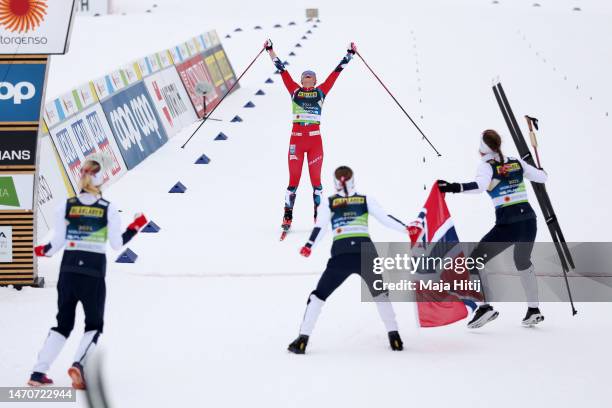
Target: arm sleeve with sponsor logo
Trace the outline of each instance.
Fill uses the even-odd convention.
[[[402,222],[396,218],[388,214],[380,205],[377,201],[369,196],[367,196],[367,201],[368,213],[373,216],[376,220],[386,227],[397,231],[407,233],[406,225]]]
[[[295,82],[287,70],[281,72],[281,77],[285,86],[290,94],[293,95],[296,90],[300,88],[300,86]]]
[[[521,159],[517,159],[520,163],[523,169],[524,173],[523,173],[525,178],[533,182],[540,183],[545,183],[548,177],[547,173],[543,170],[537,168],[528,164]]]
[[[316,223],[311,234],[309,239],[305,246],[310,248],[316,245],[326,234],[330,230],[331,224],[331,219],[332,215],[329,206],[325,202],[319,206],[319,210]]]
[[[54,231],[53,236],[49,244],[52,247],[44,253],[47,256],[52,256],[63,248],[66,242],[66,232],[67,222],[65,217],[66,215],[66,203],[65,203],[57,207],[55,214],[54,227]]]
[[[121,219],[120,214],[117,208],[111,203],[108,210],[108,238],[110,246],[114,250],[119,250],[125,244],[123,236],[121,229]]]
[[[490,164],[486,162],[482,162],[477,169],[477,173],[475,179],[475,181],[461,184],[462,188],[462,192],[469,193],[473,194],[480,193],[487,190],[491,182],[493,175],[493,170]]]

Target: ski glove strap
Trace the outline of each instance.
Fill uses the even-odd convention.
[[[468,183],[463,183],[461,184],[462,190],[460,191],[466,191],[475,190],[479,188],[478,183],[476,182],[472,182]]]
[[[285,67],[284,63],[278,57],[273,59],[274,64],[276,68],[279,72],[283,72],[286,70]]]

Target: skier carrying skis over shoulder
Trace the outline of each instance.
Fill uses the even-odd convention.
[[[293,210],[297,189],[299,185],[305,154],[307,156],[310,179],[313,189],[314,213],[314,219],[317,220],[317,209],[321,202],[322,193],[321,172],[324,156],[320,128],[322,109],[324,101],[341,73],[357,51],[355,43],[350,43],[346,54],[334,70],[323,83],[317,85],[316,73],[308,69],[301,74],[301,85],[295,82],[285,67],[274,51],[272,41],[268,39],[264,44],[288,91],[292,99],[293,124],[288,153],[289,184],[286,191],[282,229],[288,232],[293,218]]]
[[[324,235],[331,225],[334,235],[331,256],[315,290],[309,295],[307,305],[297,338],[288,347],[289,351],[296,354],[304,354],[311,334],[323,306],[330,295],[353,273],[358,274],[366,284],[376,304],[380,316],[386,328],[392,350],[399,351],[404,348],[400,337],[393,307],[387,291],[376,289],[375,280],[381,280],[380,276],[375,274],[371,266],[361,269],[363,253],[365,259],[370,259],[369,264],[373,266],[373,260],[377,257],[376,250],[369,235],[368,216],[372,215],[386,227],[407,233],[406,226],[386,213],[372,197],[355,192],[353,172],[350,168],[343,166],[336,169],[334,181],[337,193],[329,198],[321,207],[320,215],[308,241],[301,249],[300,254],[305,257],[310,256],[313,247]]]
[[[526,294],[528,309],[522,324],[526,326],[532,326],[543,321],[544,317],[540,312],[537,280],[531,260],[531,255],[537,232],[536,214],[529,203],[524,179],[539,183],[546,183],[547,173],[530,165],[518,158],[505,157],[501,150],[502,139],[495,130],[484,130],[479,149],[482,161],[478,168],[475,181],[467,183],[451,183],[438,179],[439,190],[444,193],[479,193],[486,190],[495,205],[496,225],[484,236],[471,255],[473,259],[483,257],[486,263],[510,246],[514,246],[514,261]],[[472,319],[468,324],[468,328],[479,328],[498,317],[498,313],[491,305],[485,302],[476,310]],[[486,301],[487,275],[484,270],[479,272]]]
[[[54,383],[46,374],[61,351],[74,326],[76,309],[78,302],[82,304],[85,316],[85,332],[75,354],[73,365],[69,368],[68,373],[72,380],[72,386],[77,389],[86,389],[83,367],[87,358],[91,355],[103,330],[106,292],[105,280],[106,264],[106,244],[108,240],[113,249],[117,250],[130,241],[147,222],[144,215],[137,215],[134,220],[122,234],[119,210],[108,201],[102,198],[100,187],[104,183],[102,167],[99,161],[89,159],[83,164],[79,183],[80,193],[77,197],[70,198],[58,210],[54,227],[54,236],[48,244],[37,246],[34,253],[38,256],[52,256],[65,246],[57,284],[58,300],[57,326],[51,329],[39,354],[27,385],[35,387]]]

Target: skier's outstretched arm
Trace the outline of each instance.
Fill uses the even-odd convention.
[[[121,231],[121,218],[118,209],[111,203],[109,207],[108,224],[108,237],[111,248],[115,250],[119,250],[133,238],[144,225],[146,225],[147,221],[146,217],[139,213],[135,218],[133,222],[129,225],[125,231]]]
[[[548,177],[547,173],[542,169],[537,168],[527,163],[520,159],[518,159],[523,169],[525,178],[533,182],[540,183],[544,183],[547,181]]]
[[[357,47],[354,43],[350,43],[347,50],[347,53],[342,59],[338,65],[322,84],[317,87],[322,91],[324,95],[327,95],[333,86],[335,82],[338,78],[340,74],[351,60],[357,51]]]
[[[264,44],[264,48],[266,49],[272,60],[277,70],[281,73],[281,77],[286,88],[291,95],[300,87],[293,79],[289,73],[286,69],[285,65],[280,59],[274,51],[272,42],[269,38]]]
[[[491,182],[493,175],[493,171],[490,164],[483,162],[478,167],[476,176],[474,181],[465,183],[452,183],[442,180],[438,180],[438,186],[441,192],[446,193],[480,193],[487,190]]]
[[[380,205],[377,201],[369,196],[367,196],[367,201],[368,213],[374,217],[379,222],[386,227],[397,231],[407,233],[407,226],[402,222],[396,218],[386,212]]]
[[[54,224],[54,233],[52,238],[49,243],[35,247],[34,249],[36,256],[51,256],[53,255],[63,248],[66,242],[66,231],[67,223],[65,218],[66,212],[66,205],[65,203],[56,209]]]
[[[300,251],[300,254],[306,257],[310,255],[312,249],[326,234],[330,228],[332,215],[328,205],[322,205],[319,207],[319,211],[316,223],[307,242]]]

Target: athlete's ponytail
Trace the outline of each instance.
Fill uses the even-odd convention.
[[[353,177],[353,170],[346,166],[340,166],[335,171],[335,179],[336,188],[338,191],[342,190],[347,198],[349,195],[349,190],[348,183]]]
[[[80,192],[86,192],[95,195],[100,195],[101,193],[100,184],[99,180],[101,176],[100,171],[101,171],[101,167],[100,163],[94,160],[86,160],[81,169],[81,175],[78,186]]]
[[[494,152],[498,154],[500,158],[500,161],[503,165],[504,161],[504,156],[501,150],[502,139],[498,133],[494,130],[489,129],[484,131],[482,137],[483,142]]]

